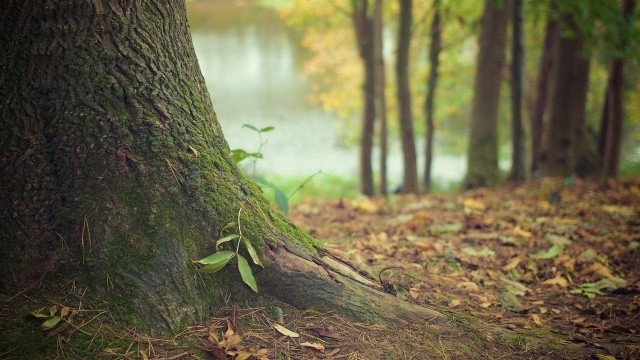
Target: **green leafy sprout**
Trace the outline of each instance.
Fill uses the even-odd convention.
[[[223,269],[233,258],[237,259],[237,264],[239,272],[244,283],[250,287],[254,292],[258,292],[257,285],[248,261],[245,257],[239,254],[240,245],[244,244],[254,264],[258,265],[264,268],[255,249],[247,238],[242,236],[240,221],[240,217],[243,207],[241,207],[237,216],[237,222],[229,222],[220,232],[220,237],[216,242],[216,251],[215,253],[195,262],[203,266],[196,271],[206,273],[215,273]],[[227,250],[222,250],[222,244],[233,241],[237,241],[235,251]],[[223,236],[225,232],[237,226],[238,232]]]
[[[310,181],[316,176],[323,173],[320,171],[310,176],[288,196],[279,188],[273,183],[262,178],[256,177],[256,164],[259,159],[263,159],[262,149],[267,143],[267,141],[263,139],[262,134],[269,132],[276,128],[272,126],[268,126],[260,129],[250,124],[244,124],[241,128],[247,128],[257,133],[259,137],[259,146],[256,152],[248,152],[243,149],[237,149],[231,150],[232,159],[237,164],[247,159],[251,161],[253,165],[253,177],[259,185],[265,188],[273,188],[275,201],[277,206],[284,214],[288,214],[289,206],[289,200]]]

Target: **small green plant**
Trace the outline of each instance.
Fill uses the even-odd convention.
[[[309,177],[288,196],[279,188],[273,183],[262,178],[256,177],[256,164],[258,159],[263,159],[263,155],[261,151],[264,145],[268,142],[262,138],[262,134],[269,132],[275,129],[273,126],[270,126],[259,129],[252,125],[244,123],[243,128],[247,128],[256,132],[259,137],[259,146],[257,152],[250,153],[243,149],[237,149],[231,150],[232,159],[237,164],[246,159],[249,159],[253,165],[253,177],[260,186],[272,188],[274,191],[274,196],[277,207],[285,214],[288,214],[289,206],[289,199],[309,182],[315,176],[323,172],[319,171]]]
[[[276,128],[272,126],[269,126],[259,129],[252,125],[248,124],[245,124],[241,127],[250,129],[254,131],[258,134],[259,138],[259,146],[257,151],[252,153],[248,152],[243,149],[237,149],[231,150],[232,160],[237,164],[246,159],[248,159],[252,162],[253,166],[253,175],[255,178],[256,170],[256,163],[258,159],[262,159],[263,155],[261,151],[264,145],[268,142],[262,138],[262,134],[269,132]]]
[[[244,283],[250,287],[254,292],[258,293],[257,285],[248,262],[246,258],[239,253],[240,245],[244,244],[254,264],[264,267],[260,260],[256,251],[249,240],[242,235],[240,221],[240,217],[243,207],[238,211],[237,222],[229,222],[220,232],[221,237],[216,242],[216,253],[194,262],[204,266],[196,270],[203,273],[215,273],[223,269],[233,258],[237,259],[238,270]],[[237,241],[235,251],[227,250],[222,250],[222,244],[233,241]],[[224,237],[224,233],[237,226],[238,232],[229,234]]]

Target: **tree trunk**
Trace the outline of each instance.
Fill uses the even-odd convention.
[[[554,42],[558,37],[558,22],[550,15],[546,25],[543,53],[540,62],[537,89],[537,96],[535,104],[535,111],[531,121],[532,141],[531,160],[532,158],[531,171],[534,175],[538,171],[541,148],[544,130],[544,115],[546,111],[546,107],[547,102],[550,98],[549,91],[549,81],[553,66],[554,61],[553,56]]]
[[[589,72],[589,60],[584,54],[584,37],[579,30],[570,14],[563,14],[560,19],[560,23],[572,30],[575,36],[571,37],[560,37],[555,43],[555,48],[554,52],[555,64],[552,76],[552,85],[549,121],[548,127],[545,134],[543,147],[540,158],[540,175],[545,176],[569,176],[579,171],[588,157],[589,147],[585,119],[585,109]]]
[[[606,141],[604,147],[603,159],[604,173],[606,177],[617,177],[620,153],[624,112],[623,104],[624,100],[624,60],[620,57],[616,57],[611,61],[611,65],[607,89],[607,98],[606,103],[607,112],[605,113],[607,118],[603,123],[606,124]],[[630,17],[633,12],[635,0],[624,0],[622,7],[622,15],[625,21],[629,22],[633,21]],[[620,46],[625,46],[628,41]]]
[[[417,163],[413,127],[413,120],[411,104],[411,94],[408,74],[410,42],[411,38],[412,14],[412,0],[400,0],[400,12],[398,38],[397,58],[396,65],[397,87],[398,85],[397,95],[399,110],[399,117],[401,138],[403,153],[404,176],[403,178],[402,193],[418,193]]]
[[[375,117],[375,96],[376,92],[375,77],[375,71],[376,67],[375,63],[374,44],[373,19],[369,15],[369,0],[353,0],[353,22],[360,56],[364,65],[363,101],[364,105],[362,120],[360,151],[360,176],[361,190],[364,195],[370,196],[375,194],[374,187],[372,165],[372,153],[374,133]]]
[[[441,36],[440,9],[440,0],[435,0],[433,4],[433,18],[431,24],[431,44],[429,50],[429,58],[430,70],[427,85],[427,92],[425,102],[425,125],[426,130],[425,143],[425,171],[423,184],[425,193],[431,192],[431,171],[433,155],[434,123],[434,100],[438,77],[439,55],[442,49]]]
[[[522,101],[524,70],[524,38],[523,27],[524,5],[522,0],[513,0],[513,16],[512,20],[513,28],[512,42],[511,85],[512,129],[512,161],[511,172],[509,178],[512,181],[521,182],[526,180],[525,140],[522,117]]]
[[[236,222],[234,229],[258,249],[266,269],[254,268],[260,292],[273,295],[296,306],[335,310],[365,321],[387,321],[406,316],[440,316],[432,311],[402,302],[377,290],[378,285],[352,273],[338,270],[337,262],[265,200],[256,184],[246,180],[230,157],[230,152],[214,113],[192,46],[183,1],[133,1],[122,3],[78,0],[51,7],[44,1],[6,1],[0,16],[0,92],[3,102],[0,112],[0,189],[0,292],[11,293],[22,287],[41,289],[47,297],[52,294],[45,289],[56,289],[72,283],[80,302],[89,297],[107,299],[117,321],[147,334],[176,333],[188,325],[209,318],[211,309],[221,303],[225,292],[238,297],[252,294],[240,279],[232,264],[214,275],[197,273],[192,262],[212,253],[221,230],[230,222]]]
[[[375,6],[373,22],[374,43],[375,69],[375,90],[376,88],[375,112],[380,129],[380,194],[386,197],[388,188],[387,177],[387,165],[388,141],[387,118],[386,95],[385,89],[386,85],[386,81],[383,51],[383,39],[382,32],[383,28],[382,17],[382,0],[375,0]]]
[[[497,7],[493,0],[486,0],[484,13],[481,20],[479,40],[479,48],[476,75],[474,82],[474,93],[471,117],[471,131],[468,152],[468,167],[465,182],[465,187],[470,188],[495,185],[499,179],[497,137],[497,125],[502,71],[504,67],[507,32],[507,25],[509,17],[508,5],[510,1],[504,1],[501,7]]]

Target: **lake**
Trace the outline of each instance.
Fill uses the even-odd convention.
[[[261,150],[265,158],[257,162],[256,171],[259,175],[306,176],[320,171],[345,178],[357,178],[359,151],[357,146],[345,147],[335,133],[334,125],[342,120],[335,115],[309,103],[307,99],[311,85],[303,80],[301,74],[308,55],[299,43],[295,33],[281,20],[275,10],[258,6],[254,1],[219,0],[207,2],[191,2],[187,4],[189,20],[196,54],[210,93],[215,111],[231,149],[241,148],[249,152],[258,151],[260,143],[257,133],[242,127],[245,123],[260,128],[273,125],[276,130],[262,135],[266,143]],[[444,183],[462,179],[466,166],[465,156],[438,155],[434,158],[433,177]],[[388,161],[389,183],[394,187],[401,183],[402,165],[400,145],[398,141],[391,141]],[[253,167],[244,162],[245,171],[253,172]],[[422,142],[418,141],[417,152],[423,152]],[[418,164],[423,166],[423,158],[419,157]],[[374,164],[378,157],[374,152]]]

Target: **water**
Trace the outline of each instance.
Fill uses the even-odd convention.
[[[250,152],[258,150],[260,143],[257,133],[242,127],[243,123],[258,127],[275,126],[275,130],[262,136],[267,142],[261,150],[264,156],[256,165],[256,172],[261,175],[307,176],[319,171],[347,178],[358,177],[358,148],[340,146],[334,131],[334,124],[342,120],[316,106],[311,105],[306,98],[310,90],[309,84],[300,79],[305,59],[305,52],[294,35],[273,10],[259,7],[251,2],[218,1],[188,4],[189,20],[196,54],[216,111],[218,118],[231,149],[240,148]],[[434,178],[443,182],[457,181],[463,177],[466,164],[463,156],[439,155],[434,158]],[[388,164],[390,184],[400,184],[402,171],[400,144],[393,142],[390,146]],[[252,172],[252,167],[245,163],[245,170]],[[419,142],[418,153],[422,152],[422,146]],[[420,166],[424,160],[418,159]]]

